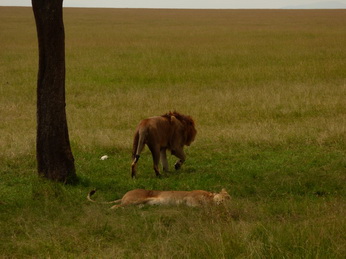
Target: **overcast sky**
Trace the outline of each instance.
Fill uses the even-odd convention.
[[[258,9],[267,8],[272,9],[290,7],[315,8],[346,8],[346,0],[269,0],[64,0],[64,7],[101,7],[124,8],[196,8],[221,9],[225,8],[234,9],[253,8]],[[0,0],[0,6],[31,6],[31,0]]]

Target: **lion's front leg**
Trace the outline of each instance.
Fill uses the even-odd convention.
[[[174,164],[176,170],[179,170],[184,162],[185,162],[186,156],[183,149],[182,148],[180,149],[172,150],[172,154],[178,158],[180,159],[175,163],[175,166]]]
[[[166,154],[166,149],[161,149],[160,153],[160,157],[164,172],[165,171],[169,171],[169,167]]]
[[[184,162],[184,161],[180,159],[180,160],[177,161],[174,166],[175,168],[175,170],[179,170]]]

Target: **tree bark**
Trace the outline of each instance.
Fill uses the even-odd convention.
[[[39,56],[39,66],[37,84],[37,125],[36,152],[38,168],[38,174],[46,178],[56,181],[68,183],[76,179],[74,160],[70,145],[67,123],[65,105],[65,41],[62,6],[62,0],[32,0],[32,5],[35,18],[38,38]]]

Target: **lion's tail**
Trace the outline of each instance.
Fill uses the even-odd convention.
[[[133,161],[136,157],[137,151],[139,139],[139,131],[136,131],[133,142],[132,157]]]
[[[145,132],[141,131],[142,130],[137,130],[135,134],[133,144],[132,155],[133,163],[137,163],[137,162],[139,158],[140,154],[144,148],[145,142]]]
[[[121,199],[113,201],[107,202],[102,202],[96,201],[91,199],[91,196],[95,194],[96,190],[95,189],[91,191],[90,191],[87,196],[87,199],[91,202],[104,204],[108,204],[117,203],[121,202]]]
[[[144,130],[139,127],[136,132],[134,138],[133,144],[132,157],[133,161],[131,167],[131,174],[132,178],[136,177],[136,170],[138,159],[139,161],[140,154],[144,148],[146,135]]]

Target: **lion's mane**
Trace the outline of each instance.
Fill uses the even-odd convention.
[[[195,128],[195,123],[191,116],[185,115],[182,114],[176,111],[171,112],[171,111],[161,116],[171,120],[172,115],[173,116],[177,119],[184,125],[186,137],[185,141],[185,145],[190,146],[191,144],[194,140],[197,133],[197,131]]]

